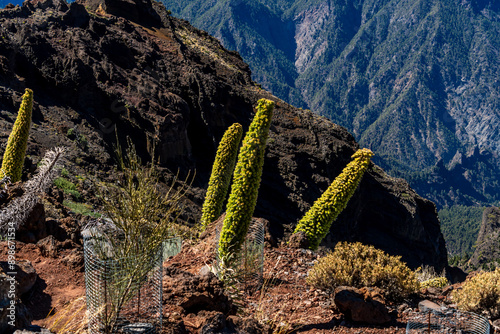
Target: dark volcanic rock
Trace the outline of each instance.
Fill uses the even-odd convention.
[[[260,324],[257,320],[250,316],[249,317],[233,316],[229,316],[226,320],[230,323],[236,332],[236,333],[247,334],[256,334],[267,333],[271,332],[265,325]]]
[[[203,314],[204,318],[203,324],[201,328],[198,333],[201,334],[215,334],[225,332],[224,330],[227,326],[226,321],[224,314],[217,312],[212,312],[208,314]]]
[[[410,267],[415,268],[426,263],[433,263],[440,272],[447,263],[447,253],[435,206],[432,202],[421,197],[412,190],[406,181],[390,177],[382,170],[376,166],[372,166],[367,174],[363,177],[356,195],[339,217],[337,221],[332,224],[332,232],[327,238],[327,242],[333,244],[337,242],[346,240],[363,242],[384,250],[392,255],[400,254]]]
[[[6,298],[2,298],[4,299],[0,299],[0,333],[12,333],[16,329],[21,328],[25,328],[31,325],[33,318],[26,306],[22,302],[20,299],[17,299],[14,307],[15,311],[13,312],[14,316],[14,327],[11,326],[12,322],[12,319],[8,317],[11,315],[8,308],[11,307],[10,300]]]
[[[8,262],[2,261],[0,263],[0,275],[5,278],[7,277],[7,273],[11,272],[15,272],[16,290],[16,295],[21,296],[29,291],[34,285],[38,276],[35,270],[30,261],[26,260],[17,260],[16,263],[12,269],[9,268]],[[5,295],[7,291],[2,291],[1,295]]]
[[[153,5],[150,0],[88,0],[79,2],[83,3],[91,11],[101,14],[108,14],[120,17],[122,17],[134,22],[140,23],[146,26],[157,26],[161,21],[160,15],[153,9]]]
[[[391,319],[388,310],[385,305],[385,301],[380,294],[374,293],[372,289],[368,288],[359,289],[351,287],[342,286],[335,289],[334,301],[339,310],[349,318],[357,322],[361,322],[371,324],[383,324],[389,322]]]
[[[38,202],[33,208],[28,218],[19,228],[16,234],[17,239],[26,243],[32,243],[36,242],[41,239],[45,238],[47,235],[45,220],[46,219],[44,205]]]
[[[60,247],[60,242],[54,238],[55,237],[51,235],[37,242],[37,244],[36,244],[40,250],[42,256],[55,258],[57,256],[58,250]]]
[[[112,144],[116,138],[114,130],[118,129],[119,140],[124,144],[126,135],[131,136],[140,155],[147,160],[155,141],[156,153],[165,172],[196,170],[196,178],[188,199],[188,209],[184,219],[197,224],[203,199],[202,189],[206,189],[217,145],[225,130],[236,121],[247,128],[253,116],[253,108],[259,98],[269,98],[277,101],[270,132],[258,202],[254,215],[270,221],[270,232],[276,237],[283,237],[292,231],[296,223],[346,165],[358,147],[352,135],[343,128],[310,112],[294,108],[259,88],[252,82],[249,68],[237,53],[225,50],[217,40],[191,26],[187,22],[169,16],[161,5],[147,0],[91,0],[65,5],[55,0],[26,2],[19,9],[0,10],[0,139],[6,140],[15,117],[24,87],[34,89],[33,127],[28,144],[28,155],[39,156],[46,148],[57,144],[70,147],[69,163],[82,172],[107,177],[113,162]],[[333,226],[331,234],[324,244],[330,246],[339,240],[357,240],[372,244],[393,254],[399,254],[413,267],[425,264],[435,266],[440,271],[446,263],[446,253],[434,205],[415,194],[404,181],[391,178],[374,165],[366,175],[345,211]],[[74,129],[89,142],[85,148],[75,139],[69,139],[64,129]]]
[[[486,269],[492,269],[500,265],[500,249],[498,246],[500,242],[500,208],[494,207],[489,207],[484,210],[480,229],[476,243],[476,248],[469,262],[470,269],[476,269],[484,267]]]
[[[194,275],[185,271],[171,267],[166,267],[164,273],[163,287],[164,291],[164,301],[167,303],[172,302],[181,307],[184,313],[198,313],[201,311],[212,311],[221,312],[225,314],[229,314],[235,311],[230,299],[224,293],[223,283],[219,280],[211,273],[204,275]]]
[[[30,272],[30,273],[23,273],[19,283],[16,277],[12,277],[8,273],[12,271],[6,264],[5,262],[2,262],[2,267],[0,271],[0,333],[12,333],[15,329],[28,327],[33,319],[31,314],[21,300],[18,291],[27,291],[26,289],[31,288],[31,271],[24,266],[24,269]],[[20,267],[16,267],[16,271],[22,271]],[[14,287],[15,291],[11,292]]]

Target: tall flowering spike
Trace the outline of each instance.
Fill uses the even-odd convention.
[[[223,259],[227,259],[231,253],[238,252],[248,231],[249,226],[257,201],[258,191],[260,184],[264,159],[264,153],[269,132],[272,115],[274,108],[274,102],[266,99],[259,99],[257,106],[257,111],[248,131],[243,140],[233,178],[233,182],[226,210],[226,214],[220,236],[219,243],[219,256]]]
[[[343,210],[354,193],[358,185],[369,165],[371,157],[374,155],[370,149],[361,149],[352,155],[353,160],[345,167],[340,175],[334,180],[330,186],[314,204],[299,222],[294,232],[295,233],[303,231],[307,236],[311,249],[316,249],[329,230],[332,223]]]
[[[26,151],[29,132],[31,124],[33,100],[33,91],[30,89],[26,89],[24,93],[19,111],[11,133],[9,136],[5,152],[4,153],[2,165],[3,176],[9,176],[12,182],[18,182],[21,178],[23,165]]]
[[[201,221],[203,229],[209,224],[217,219],[221,213],[224,201],[227,195],[231,179],[235,166],[237,154],[243,131],[241,124],[235,123],[226,130],[219,144],[214,162],[204,203],[202,209],[202,214]]]

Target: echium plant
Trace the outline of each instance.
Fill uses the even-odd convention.
[[[53,183],[54,179],[58,176],[62,166],[62,161],[65,154],[65,149],[61,147],[56,147],[46,152],[44,157],[41,162],[37,172],[32,179],[28,180],[23,186],[24,194],[20,197],[13,199],[0,213],[0,235],[4,235],[14,233],[21,224],[25,222],[34,207],[39,200],[39,196],[47,190]]]
[[[214,162],[210,179],[202,210],[201,224],[203,229],[218,218],[222,211],[223,206],[230,184],[232,174],[234,170],[239,146],[243,132],[241,124],[235,123],[226,130],[219,144]]]
[[[374,155],[370,149],[360,149],[352,156],[353,160],[345,167],[340,175],[334,180],[330,186],[314,204],[299,222],[294,232],[297,233],[301,231],[305,232],[311,249],[316,249],[329,230],[332,223],[343,210],[354,193],[358,185],[369,165],[371,157]]]
[[[231,258],[233,254],[238,252],[246,236],[256,204],[258,195],[264,161],[264,153],[269,132],[272,115],[274,108],[274,102],[266,99],[259,99],[257,106],[257,111],[247,133],[244,138],[238,157],[238,161],[235,168],[231,190],[226,210],[226,214],[220,234],[218,250],[218,256],[222,259],[227,259]]]
[[[31,124],[33,100],[33,91],[30,89],[26,89],[22,99],[21,105],[15,122],[12,131],[9,136],[3,158],[2,165],[2,170],[3,174],[2,177],[9,177],[11,182],[18,182],[21,178],[23,165],[26,151],[29,132]]]

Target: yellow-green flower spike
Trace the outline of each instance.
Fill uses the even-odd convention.
[[[230,253],[238,253],[248,231],[249,225],[256,205],[264,161],[264,153],[274,107],[274,102],[266,99],[259,99],[257,106],[257,112],[243,141],[238,157],[238,161],[235,168],[231,190],[227,205],[226,214],[220,236],[218,249],[220,258],[229,258]]]
[[[204,230],[206,226],[216,220],[221,215],[223,204],[228,192],[232,175],[234,170],[239,146],[243,131],[241,124],[235,123],[226,130],[219,144],[213,166],[211,175],[202,210],[202,215],[201,219],[202,229]]]
[[[302,231],[307,235],[309,243],[311,249],[316,249],[329,230],[332,223],[343,210],[354,193],[362,177],[369,165],[371,157],[374,155],[370,149],[360,149],[352,155],[353,160],[345,167],[340,175],[334,180],[330,186],[314,204],[299,222],[294,232],[295,233]]]
[[[9,176],[12,182],[18,182],[21,178],[23,165],[26,151],[29,132],[31,124],[33,100],[33,91],[30,89],[26,89],[24,93],[19,111],[11,133],[9,136],[3,158],[2,167],[3,176]]]

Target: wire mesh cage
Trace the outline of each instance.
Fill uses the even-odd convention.
[[[136,334],[151,334],[160,332],[162,323],[162,267],[165,244],[154,254],[145,255],[145,254],[116,259],[102,256],[102,249],[106,247],[106,241],[95,237],[84,237],[85,281],[87,306],[89,326],[88,334],[109,334],[113,333]]]
[[[438,333],[477,334],[490,334],[490,325],[487,319],[476,314],[447,308],[440,311],[429,309],[425,309],[421,312],[416,312],[411,315],[406,328],[406,334],[427,333]]]
[[[247,234],[239,252],[233,255],[233,257],[230,262],[231,266],[230,270],[232,276],[244,290],[249,291],[258,289],[261,285],[263,281],[264,249],[265,225],[260,221],[252,218]],[[215,249],[218,249],[219,240],[223,222],[221,221],[216,227]],[[216,251],[215,267],[218,269],[217,273],[221,273],[220,269],[224,266]]]
[[[164,241],[162,246],[163,248],[163,259],[166,259],[172,256],[174,256],[180,253],[182,245],[182,239],[179,237],[173,237]]]

